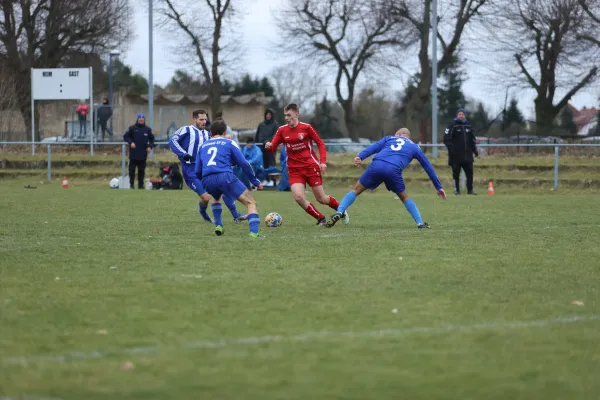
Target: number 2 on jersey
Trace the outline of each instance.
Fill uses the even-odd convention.
[[[215,147],[210,147],[208,150],[208,154],[212,155],[211,156],[207,164],[207,166],[215,166],[217,165],[215,161],[213,160],[216,158],[217,152],[217,148]]]
[[[399,138],[395,141],[399,144],[392,145],[390,148],[394,151],[400,151],[404,144],[405,144],[405,140],[403,138]]]

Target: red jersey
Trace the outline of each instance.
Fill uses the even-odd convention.
[[[297,126],[293,128],[288,125],[281,126],[277,131],[272,141],[272,146],[269,152],[275,152],[279,144],[283,144],[286,148],[288,169],[314,167],[320,168],[320,163],[326,163],[326,153],[325,144],[318,134],[310,124],[299,122]],[[320,158],[320,162],[313,149],[312,141],[316,142],[319,152]]]

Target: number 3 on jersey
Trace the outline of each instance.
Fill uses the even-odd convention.
[[[404,139],[403,138],[400,138],[396,139],[396,141],[398,144],[392,145],[390,148],[394,151],[400,151],[405,143],[406,143]]]
[[[210,147],[207,152],[211,155],[211,156],[207,164],[207,166],[215,166],[217,165],[215,161],[213,160],[216,158],[217,154],[217,148],[215,147]]]

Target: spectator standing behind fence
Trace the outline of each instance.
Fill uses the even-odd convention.
[[[98,108],[97,113],[97,123],[98,129],[102,130],[102,140],[104,140],[106,131],[108,133],[111,140],[113,136],[112,131],[108,130],[107,123],[111,117],[113,112],[111,107],[107,98],[104,98],[102,105]]]
[[[129,143],[130,150],[129,153],[129,169],[130,189],[134,189],[135,173],[136,166],[138,170],[138,189],[144,189],[144,180],[147,156],[148,154],[154,146],[154,136],[150,127],[145,124],[145,115],[141,113],[138,114],[136,124],[130,126],[123,136],[125,142]]]
[[[456,195],[462,194],[460,192],[459,180],[461,169],[464,170],[466,177],[468,194],[472,195],[476,194],[473,189],[473,166],[474,160],[473,155],[478,156],[478,151],[476,147],[476,138],[473,129],[467,120],[465,110],[461,108],[457,112],[457,116],[445,130],[444,143],[448,150],[449,158],[448,162],[452,169]]]
[[[263,146],[261,150],[263,150],[263,167],[266,169],[276,166],[275,153],[264,151],[264,146],[266,142],[271,142],[280,125],[274,120],[274,111],[271,109],[266,109],[264,116],[264,120],[258,125],[255,138],[255,142]],[[268,181],[263,181],[261,184],[266,185]]]
[[[87,116],[89,112],[89,106],[86,104],[85,100],[81,99],[80,103],[76,109],[76,113],[78,114],[79,126],[79,137],[85,137],[87,134]]]

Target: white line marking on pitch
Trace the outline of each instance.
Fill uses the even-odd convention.
[[[120,350],[104,352],[97,351],[89,352],[72,352],[61,355],[39,355],[2,358],[3,363],[13,365],[24,365],[30,362],[65,362],[81,360],[89,360],[105,358],[111,356],[121,356],[127,354],[147,354],[160,351],[183,349],[206,349],[223,348],[232,346],[253,345],[268,343],[287,342],[309,342],[321,340],[344,338],[373,338],[394,337],[414,335],[430,335],[448,333],[464,333],[489,330],[528,328],[571,324],[581,322],[600,321],[600,315],[590,315],[588,316],[569,316],[551,319],[523,321],[490,322],[471,325],[460,325],[456,324],[439,326],[429,326],[400,329],[387,329],[367,331],[347,332],[326,331],[318,332],[312,332],[294,335],[271,335],[241,338],[205,340],[169,346],[151,346],[128,348]]]

